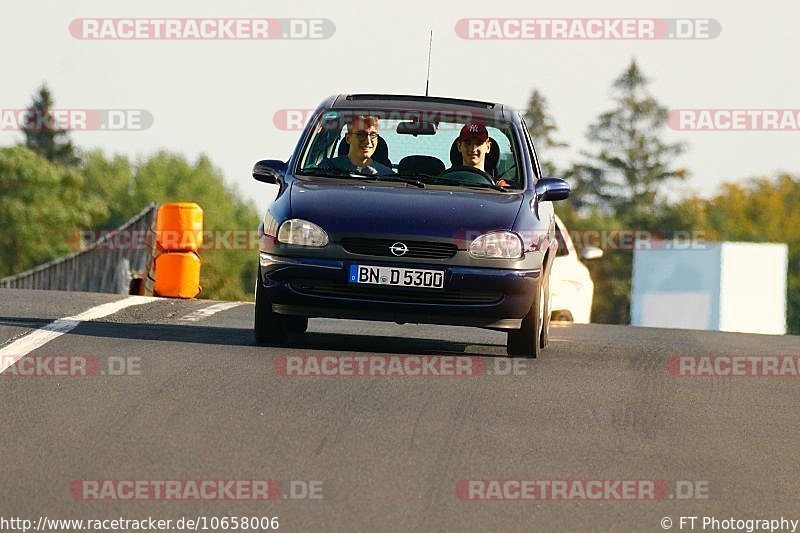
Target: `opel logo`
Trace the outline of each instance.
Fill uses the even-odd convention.
[[[390,246],[390,250],[393,255],[397,256],[401,256],[405,255],[408,251],[408,246],[401,242],[396,242]]]

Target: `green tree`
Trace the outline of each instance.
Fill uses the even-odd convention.
[[[587,138],[597,149],[593,152],[584,152],[587,161],[573,167],[567,175],[576,181],[576,202],[579,207],[595,206],[626,223],[639,227],[655,222],[653,207],[658,204],[660,188],[670,181],[688,177],[685,169],[675,167],[674,160],[686,149],[683,143],[670,144],[663,141],[660,135],[665,126],[668,111],[647,90],[648,80],[642,73],[634,60],[614,82],[612,96],[616,107],[601,114],[589,128]]]
[[[549,157],[544,157],[544,153],[549,150],[567,147],[567,143],[556,140],[555,135],[557,128],[555,121],[548,111],[548,105],[545,97],[535,88],[529,99],[524,116],[528,130],[536,146],[540,164],[543,174],[548,177],[556,177],[558,172],[556,166]]]
[[[226,186],[221,172],[213,166],[208,157],[202,155],[193,164],[181,156],[164,150],[132,163],[123,156],[105,157],[100,151],[87,154],[82,167],[91,189],[97,191],[108,204],[110,211],[108,219],[101,227],[117,227],[152,202],[164,203],[189,201],[198,203],[204,209],[204,229],[220,237],[201,251],[202,268],[201,273],[202,297],[217,299],[247,299],[252,297],[255,274],[257,251],[250,248],[250,241],[241,237],[246,233],[257,229],[259,216],[254,205],[241,199],[236,190]],[[240,240],[234,240],[234,235],[240,235]]]
[[[52,114],[54,102],[50,91],[44,83],[33,99],[32,103],[26,110],[26,120],[22,127],[25,138],[25,145],[30,149],[53,163],[68,165],[76,165],[79,160],[67,130],[58,128],[52,119]]]
[[[555,120],[549,112],[547,100],[538,89],[534,89],[529,99],[524,116],[527,128],[533,140],[537,151],[537,155],[542,172],[545,177],[558,177],[562,175],[552,158],[552,150],[568,147],[568,143],[556,140],[556,134],[558,130]],[[569,201],[555,203],[554,207],[557,213],[569,229],[579,222],[579,215]]]
[[[151,201],[194,201],[204,209],[204,228],[221,235],[226,231],[248,232],[257,229],[259,217],[256,208],[252,203],[241,200],[237,192],[225,185],[221,172],[213,166],[210,160],[203,155],[193,164],[188,163],[183,157],[165,152],[160,152],[137,165],[135,193],[139,206]],[[251,298],[255,281],[257,251],[220,238],[215,245],[201,254],[203,265],[201,272],[201,283],[204,289],[203,297],[218,299],[242,299]]]
[[[53,164],[25,147],[0,148],[0,226],[3,230],[0,234],[0,276],[15,274],[69,252],[76,246],[78,231],[90,227],[93,220],[103,218],[106,213],[104,206],[95,197],[85,194],[84,178],[74,169]]]
[[[596,149],[582,153],[586,161],[574,165],[563,174],[571,182],[572,190],[569,207],[560,208],[561,215],[570,215],[572,225],[583,225],[585,229],[618,230],[663,230],[664,217],[674,215],[660,195],[662,187],[670,181],[687,177],[686,170],[675,167],[674,160],[686,149],[682,143],[668,144],[661,137],[668,111],[647,90],[648,81],[634,60],[613,83],[611,96],[616,106],[601,114],[588,130],[587,138]],[[628,323],[630,318],[630,298],[632,267],[632,250],[606,250],[605,258],[588,264],[595,281],[595,295],[593,307],[593,320],[610,323]]]

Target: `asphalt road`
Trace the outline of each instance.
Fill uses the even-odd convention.
[[[313,319],[308,332],[289,347],[257,347],[251,339],[253,305],[246,303],[211,314],[204,310],[217,302],[155,300],[85,323],[41,346],[0,375],[2,479],[0,486],[0,517],[80,519],[168,519],[234,516],[279,517],[279,531],[662,531],[661,518],[668,517],[679,532],[679,516],[754,519],[800,519],[800,473],[796,446],[800,438],[799,377],[680,377],[667,372],[667,359],[683,355],[800,355],[800,338],[594,325],[553,326],[551,346],[538,361],[523,361],[509,373],[504,334],[476,329]],[[0,350],[49,323],[125,297],[96,294],[0,290]],[[480,376],[286,376],[281,367],[325,355],[404,361],[403,356],[466,356]],[[650,480],[669,489],[657,499],[623,499],[612,489],[605,499],[485,501],[478,498],[500,484],[464,480],[549,480],[587,487],[590,480]],[[111,492],[91,492],[98,486],[120,490],[122,480],[155,486],[159,480],[255,480],[279,481],[276,500],[192,500],[161,497],[131,501]],[[44,361],[46,357],[90,359],[95,376],[19,375],[25,359]],[[689,487],[702,497],[682,500]]]

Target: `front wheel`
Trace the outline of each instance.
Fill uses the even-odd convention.
[[[546,279],[540,279],[537,285],[535,296],[531,308],[524,318],[520,329],[508,331],[507,350],[509,356],[516,357],[537,358],[546,342],[545,324],[544,315],[546,308],[546,292],[548,283]]]
[[[254,336],[257,344],[265,344],[282,343],[287,340],[287,334],[280,316],[272,311],[272,303],[267,296],[260,279],[257,279],[256,284],[255,297]]]
[[[282,317],[283,321],[283,326],[287,333],[299,335],[305,333],[308,327],[308,318],[301,316],[293,316],[285,315]]]

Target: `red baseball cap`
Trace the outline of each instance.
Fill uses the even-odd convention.
[[[464,141],[468,139],[475,139],[481,142],[484,142],[489,139],[489,135],[485,126],[481,122],[473,121],[464,125],[461,130],[458,140],[460,141]]]

